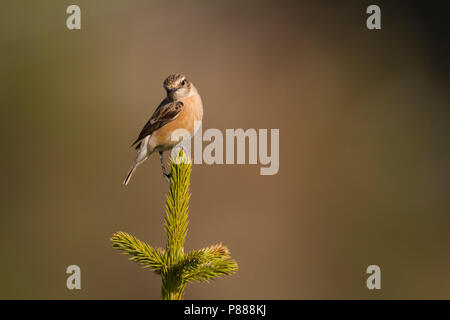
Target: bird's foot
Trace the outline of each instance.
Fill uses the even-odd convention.
[[[170,173],[163,172],[163,175],[166,181],[166,182],[170,184],[170,179],[172,175],[171,171]]]

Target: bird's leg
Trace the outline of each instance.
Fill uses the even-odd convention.
[[[171,173],[167,174],[166,171],[164,163],[163,154],[164,153],[160,151],[159,153],[160,159],[163,175],[165,179],[169,184],[170,182]]]

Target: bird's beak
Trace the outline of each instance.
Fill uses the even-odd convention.
[[[167,96],[171,99],[173,99],[175,93],[177,89],[175,88],[173,89],[166,89],[167,92]]]

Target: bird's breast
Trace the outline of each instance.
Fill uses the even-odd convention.
[[[195,120],[200,121],[202,120],[203,114],[203,109],[202,100],[199,94],[195,94],[188,97],[184,98],[180,100],[184,105],[183,111],[185,111],[188,115],[190,117]]]
[[[183,103],[183,107],[176,119],[168,123],[153,133],[150,140],[150,149],[157,150],[167,150],[171,148],[180,141],[174,139],[174,132],[177,135],[183,135],[184,133],[193,134],[197,122],[197,124],[202,121],[203,113],[203,109],[201,97],[197,94],[193,95],[179,100]]]

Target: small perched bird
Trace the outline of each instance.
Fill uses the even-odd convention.
[[[138,137],[131,146],[135,145],[138,152],[134,161],[123,182],[124,186],[128,184],[137,166],[144,162],[153,152],[158,151],[160,157],[161,165],[164,177],[169,182],[170,174],[166,173],[164,165],[163,152],[172,149],[179,141],[172,140],[172,133],[178,129],[186,129],[192,136],[194,132],[194,123],[197,121],[202,121],[203,113],[203,107],[201,98],[193,83],[186,79],[185,75],[181,74],[174,74],[167,77],[163,84],[167,97],[163,99],[141,131]]]

